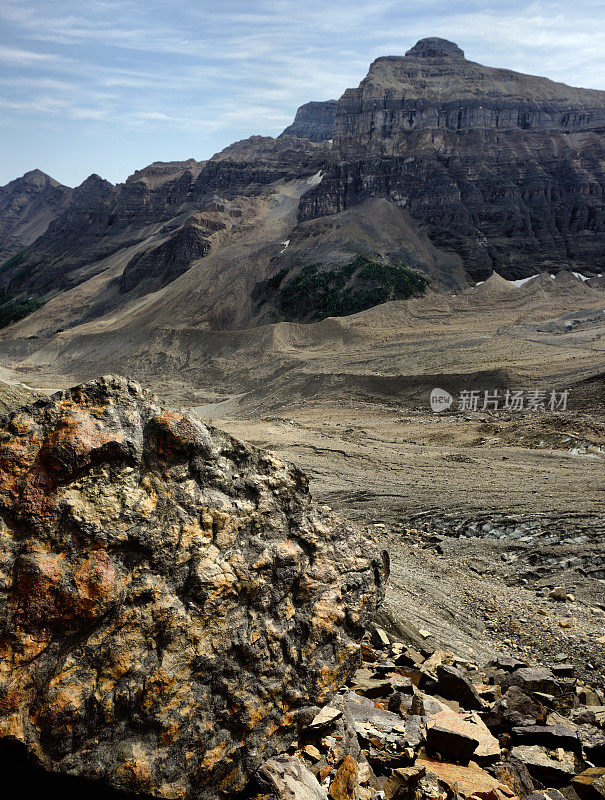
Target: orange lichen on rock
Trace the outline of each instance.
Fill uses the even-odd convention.
[[[136,384],[111,376],[59,394],[0,419],[0,580],[5,590],[0,610],[0,735],[21,739],[41,765],[157,796],[202,800],[240,791],[255,768],[296,739],[298,722],[338,689],[356,665],[364,622],[370,619],[383,595],[384,571],[381,556],[360,532],[311,504],[306,477],[295,468],[186,416],[165,410]]]

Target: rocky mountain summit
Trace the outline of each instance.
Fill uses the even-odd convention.
[[[555,269],[569,268],[570,263],[595,274],[600,266],[605,245],[602,219],[604,175],[602,165],[605,118],[605,92],[573,88],[547,79],[483,66],[467,60],[459,47],[443,39],[431,38],[420,41],[404,55],[376,59],[358,89],[348,89],[338,102],[333,133],[332,166],[320,185],[302,199],[300,213],[304,219],[339,211],[373,195],[389,196],[408,210],[427,231],[434,244],[454,250],[464,259],[467,270],[479,279],[487,276],[486,270],[496,269],[509,279],[529,275],[537,260]]]
[[[280,299],[259,305],[258,287],[288,271],[290,280],[307,267],[316,269],[318,283],[333,283],[334,261],[330,255],[311,261],[324,245],[323,231],[331,227],[334,215],[361,208],[367,200],[384,200],[404,210],[413,239],[427,237],[442,266],[435,271],[417,251],[409,260],[385,249],[372,219],[370,236],[358,227],[338,243],[338,269],[360,254],[382,268],[418,266],[420,281],[428,279],[437,292],[487,279],[493,271],[508,280],[522,279],[538,272],[574,271],[595,278],[602,269],[605,246],[603,133],[605,128],[605,91],[575,88],[540,77],[483,66],[467,59],[460,47],[441,38],[422,39],[404,55],[377,58],[358,88],[347,89],[339,100],[306,103],[280,137],[254,136],[229,146],[206,161],[154,162],[115,187],[94,175],[73,191],[34,172],[0,190],[0,212],[9,259],[0,266],[0,324],[6,325],[83,284],[87,321],[124,307],[130,301],[168,287],[167,294],[184,292],[185,274],[195,269],[210,291],[220,284],[224,290],[216,310],[198,309],[196,320],[213,328],[230,328],[294,318],[309,321],[326,310],[319,308],[295,314]],[[197,230],[199,215],[231,203],[246,209],[238,226],[229,213],[219,222],[225,235],[211,236]],[[362,288],[370,305],[397,298],[387,278]],[[352,313],[366,304],[326,302],[331,314]],[[44,332],[75,324],[74,320],[56,316]],[[306,251],[283,253],[289,242],[300,241],[304,231]],[[385,217],[385,241],[390,238],[391,213]],[[417,250],[406,233],[404,250]],[[174,324],[188,324],[187,319],[178,314]],[[335,282],[347,284],[348,276],[338,275]]]
[[[3,261],[10,255],[21,248],[30,244],[43,233],[52,219],[59,215],[71,200],[73,190],[61,184],[38,169],[34,169],[15,180],[0,188],[0,253],[4,256]]]
[[[116,787],[168,798],[214,798],[240,791],[263,760],[287,749],[301,724],[308,723],[354,670],[364,629],[382,599],[388,563],[370,541],[340,519],[311,505],[306,476],[295,468],[180,413],[165,410],[135,383],[111,376],[54,395],[0,418],[0,654],[0,740],[20,741],[45,769],[107,782]]]

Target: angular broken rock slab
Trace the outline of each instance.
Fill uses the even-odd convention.
[[[477,741],[477,745],[472,755],[473,759],[482,765],[494,762],[500,758],[501,750],[498,740],[494,737],[478,715],[472,712],[458,714],[444,706],[443,710],[429,715],[428,722],[429,727],[434,724],[451,731],[468,737]]]
[[[463,670],[444,664],[437,665],[438,692],[445,698],[458,701],[463,708],[474,710],[479,710],[483,709],[484,705],[475,688],[464,672]]]
[[[451,727],[447,727],[436,724],[430,727],[427,732],[426,750],[429,756],[457,764],[467,765],[479,744],[478,740]]]
[[[292,756],[279,756],[264,763],[260,771],[260,777],[263,782],[272,793],[272,795],[280,800],[328,800],[328,796],[313,774],[306,768],[300,759]]]
[[[517,686],[525,692],[529,694],[536,693],[543,693],[555,696],[561,694],[561,685],[550,670],[542,667],[521,667],[510,674],[506,679],[502,681],[501,686],[503,693],[513,686]]]
[[[459,765],[433,759],[422,754],[416,761],[416,766],[425,768],[427,774],[433,774],[443,781],[454,790],[459,797],[470,797],[471,795],[488,796],[497,789],[510,797],[512,793],[509,788],[488,773],[472,761],[467,765]]]
[[[592,767],[573,778],[573,787],[583,800],[602,800],[605,796],[605,767]]]
[[[167,411],[135,383],[111,376],[59,393],[0,419],[0,736],[22,741],[31,755],[45,768],[104,781],[119,788],[173,798],[209,798],[240,790],[262,762],[287,749],[296,736],[298,724],[308,724],[357,665],[362,634],[383,596],[384,560],[355,528],[311,505],[306,476],[294,467],[183,414]]]
[[[531,776],[546,785],[558,788],[567,784],[575,776],[581,764],[574,753],[560,749],[553,751],[546,747],[538,745],[517,745],[511,749],[511,757],[519,760],[527,767]]]

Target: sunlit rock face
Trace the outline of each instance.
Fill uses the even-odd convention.
[[[0,418],[0,738],[24,742],[30,754],[47,769],[102,780],[116,787],[168,798],[215,798],[241,789],[261,761],[285,749],[296,736],[298,723],[306,723],[346,678],[357,662],[363,628],[382,599],[386,561],[360,533],[330,513],[312,506],[305,474],[269,453],[254,449],[181,413],[168,412],[136,384],[118,377],[107,377],[58,394]]]
[[[421,40],[403,56],[385,56],[374,61],[358,88],[348,89],[339,100],[334,122],[331,164],[320,184],[301,198],[300,220],[342,211],[372,196],[385,196],[405,208],[426,231],[434,245],[460,254],[470,275],[483,280],[494,270],[510,279],[528,276],[536,261],[555,270],[573,268],[597,274],[605,245],[605,219],[603,215],[605,100],[604,91],[575,88],[537,76],[484,66],[466,59],[462,50],[452,42],[434,37]]]

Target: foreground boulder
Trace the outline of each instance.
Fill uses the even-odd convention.
[[[310,722],[357,665],[362,634],[382,598],[386,567],[370,543],[352,527],[312,506],[305,475],[271,455],[248,446],[185,415],[164,410],[136,384],[110,376],[63,392],[0,419],[0,737],[23,742],[32,756],[45,768],[105,781],[117,787],[168,798],[216,798],[240,790],[263,761],[288,748],[301,725]]]

